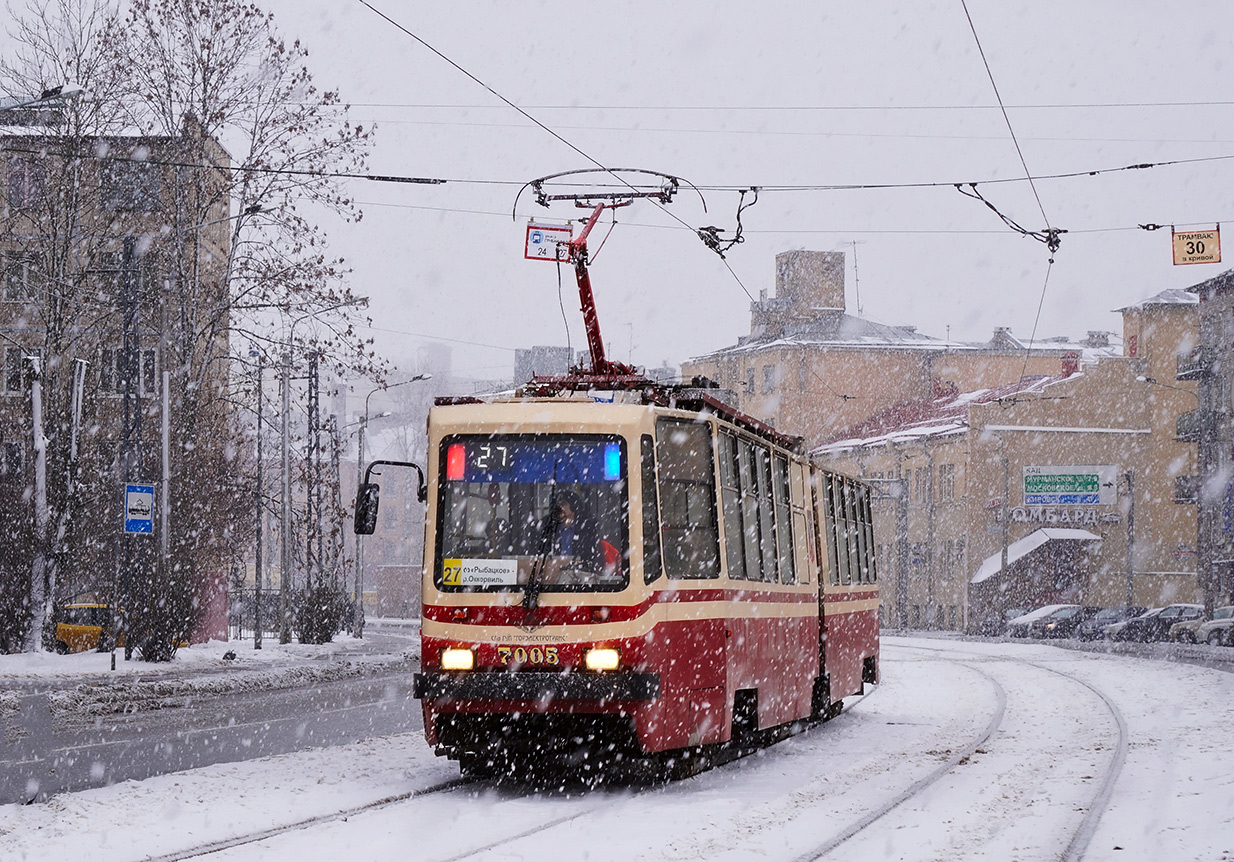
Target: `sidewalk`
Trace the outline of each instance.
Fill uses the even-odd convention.
[[[419,664],[419,620],[370,620],[363,639],[343,634],[327,645],[279,644],[276,638],[263,638],[263,649],[255,650],[252,641],[213,641],[178,650],[170,663],[125,662],[122,649],[115,652],[115,671],[111,670],[112,654],[91,652],[68,655],[49,653],[0,655],[0,719],[11,719],[21,708],[22,699],[31,695],[44,695],[56,720],[81,720],[112,713],[155,709],[184,698],[293,687],[351,677],[415,671]]]

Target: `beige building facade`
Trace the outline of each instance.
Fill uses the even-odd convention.
[[[1000,328],[987,343],[945,341],[916,332],[915,327],[886,325],[848,314],[845,299],[845,257],[843,253],[797,250],[776,256],[776,293],[771,299],[764,293],[751,306],[751,332],[730,346],[687,361],[682,367],[682,379],[705,375],[736,394],[739,408],[786,433],[805,437],[808,446],[818,445],[892,404],[931,398],[939,391],[965,391],[994,386],[1026,376],[1057,373],[1064,361],[1087,361],[1119,352],[1109,344],[1108,333],[1091,332],[1083,342],[1047,339],[1030,347]]]
[[[934,398],[894,405],[815,449],[815,456],[827,466],[868,478],[880,492],[875,518],[886,625],[972,631],[1009,609],[1063,601],[1102,606],[1149,605],[1201,600],[1196,573],[1196,444],[1191,422],[1198,400],[1193,383],[1174,381],[1178,358],[1194,348],[1198,329],[1197,303],[1182,291],[1168,291],[1124,309],[1124,352],[1088,365],[1063,367],[1052,375],[969,391],[939,391]]]

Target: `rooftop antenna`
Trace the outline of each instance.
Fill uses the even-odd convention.
[[[858,317],[863,317],[863,308],[860,296],[859,285],[859,278],[857,254],[857,246],[861,244],[865,244],[865,241],[857,240],[853,240],[843,244],[852,246],[853,254],[854,278],[854,288]]]

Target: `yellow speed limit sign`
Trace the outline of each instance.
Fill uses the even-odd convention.
[[[1221,261],[1219,226],[1212,230],[1182,232],[1173,230],[1173,261],[1175,265],[1210,263],[1217,263]]]

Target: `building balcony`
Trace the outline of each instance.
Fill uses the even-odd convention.
[[[1178,504],[1193,505],[1198,504],[1198,494],[1199,484],[1197,475],[1175,476],[1174,502]]]
[[[1177,370],[1176,379],[1181,381],[1186,380],[1197,380],[1207,374],[1211,361],[1208,350],[1202,346],[1197,346],[1188,353],[1177,358]]]
[[[1176,441],[1187,443],[1198,443],[1201,438],[1202,416],[1200,410],[1178,415],[1176,422]]]

